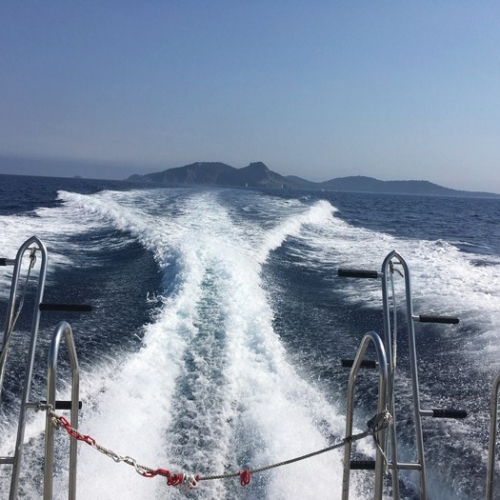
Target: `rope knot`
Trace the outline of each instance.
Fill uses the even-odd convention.
[[[167,485],[170,486],[181,486],[184,480],[184,475],[180,473],[175,474],[171,474],[171,473],[167,471],[168,472],[167,477]]]
[[[200,475],[195,475],[197,476],[192,475],[184,474],[184,484],[190,489],[195,489],[198,485],[199,480],[200,482]]]
[[[239,471],[238,474],[240,477],[240,483],[242,487],[246,486],[250,483],[251,477],[249,470],[245,469],[244,471]]]
[[[367,422],[367,426],[373,435],[374,434],[383,429],[389,427],[392,423],[392,415],[386,410],[376,415]]]

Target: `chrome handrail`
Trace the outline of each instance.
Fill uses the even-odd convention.
[[[398,478],[400,469],[420,471],[420,500],[427,500],[426,472],[422,426],[422,417],[459,418],[465,418],[466,412],[459,410],[430,410],[421,408],[414,322],[426,322],[455,324],[459,322],[458,318],[447,316],[438,316],[414,315],[413,311],[410,272],[408,265],[402,255],[395,251],[391,251],[383,261],[381,272],[355,269],[339,269],[338,275],[344,277],[382,279],[383,318],[384,322],[384,347],[387,354],[387,366],[388,374],[387,395],[388,411],[393,420],[388,432],[389,442],[384,444],[388,450],[388,468],[392,470],[392,495],[394,500],[400,500],[400,491]],[[414,418],[415,440],[417,454],[416,463],[402,463],[398,461],[397,420],[395,405],[395,389],[397,338],[397,316],[394,287],[390,292],[389,283],[393,285],[395,266],[401,266],[402,272],[398,272],[404,279],[405,290],[406,328],[408,337],[410,370]],[[391,322],[391,298],[394,303],[394,316]]]
[[[379,377],[378,406],[377,410],[379,414],[387,410],[387,388],[388,376],[386,352],[382,341],[376,332],[371,331],[365,334],[362,340],[351,369],[348,384],[346,426],[346,436],[351,436],[353,431],[354,398],[354,394],[356,379],[367,349],[370,343],[373,343],[376,351],[378,363]],[[384,457],[381,449],[377,447],[375,465],[375,475],[374,500],[382,500],[383,487]],[[345,445],[344,456],[343,485],[342,490],[342,500],[349,500],[350,465],[352,445],[349,440]],[[385,441],[385,429],[380,431],[379,440],[383,448]]]
[[[68,323],[63,321],[55,329],[50,348],[48,358],[47,381],[47,402],[53,410],[56,406],[56,396],[57,362],[59,351],[59,346],[62,338],[64,337],[69,354],[72,376],[71,407],[71,427],[76,430],[78,426],[79,380],[79,369],[77,356],[71,327]],[[44,500],[51,500],[53,491],[54,444],[54,427],[51,420],[51,416],[47,411],[46,423],[45,460],[44,483]],[[69,474],[69,491],[68,496],[69,500],[76,500],[76,494],[77,448],[78,443],[76,439],[71,439],[70,443]]]
[[[32,236],[19,249],[16,256],[12,278],[8,308],[3,340],[2,353],[0,357],[0,398],[3,387],[6,365],[12,332],[16,321],[15,311],[17,292],[23,257],[27,251],[31,249],[31,258],[35,260],[36,252],[41,252],[41,261],[35,298],[31,328],[31,338],[26,367],[23,392],[20,409],[16,442],[13,457],[3,457],[2,463],[13,464],[9,500],[16,500],[19,482],[19,478],[24,442],[26,419],[26,411],[28,407],[33,373],[40,316],[39,306],[43,298],[47,267],[47,251],[43,242],[38,237]]]
[[[412,388],[415,434],[415,440],[417,451],[417,462],[420,467],[420,490],[421,500],[427,500],[426,472],[424,450],[419,387],[414,321],[410,272],[408,265],[402,255],[395,251],[391,251],[386,257],[383,262],[381,271],[383,276],[382,283],[382,288],[384,323],[384,337],[387,350],[389,379],[388,388],[388,402],[389,412],[395,417],[389,432],[393,475],[398,476],[399,463],[397,457],[397,441],[396,432],[397,428],[394,395],[395,373],[396,368],[394,359],[392,331],[390,315],[391,315],[388,285],[389,278],[393,272],[394,258],[402,266],[405,285],[405,296],[410,368]],[[400,494],[398,481],[393,481],[393,500],[399,500]]]

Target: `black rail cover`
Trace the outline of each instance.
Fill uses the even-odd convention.
[[[92,306],[88,304],[66,304],[46,303],[42,303],[38,306],[40,311],[61,312],[92,312]]]
[[[71,410],[71,405],[72,401],[70,400],[56,400],[55,405],[55,409],[60,410]],[[81,409],[82,407],[82,401],[78,401],[78,408]],[[41,404],[45,404],[48,402],[44,400],[43,400],[39,402],[43,403]]]
[[[357,460],[355,461],[351,461],[350,464],[350,468],[353,470],[374,470],[375,468],[375,461],[371,460]]]
[[[433,417],[436,418],[448,418],[463,419],[467,417],[467,412],[466,410],[454,409],[433,409]]]
[[[375,369],[377,368],[377,362],[374,360],[362,360],[360,366],[360,368],[364,368]],[[353,366],[354,364],[354,360],[352,359],[341,359],[342,367],[349,368]]]
[[[378,279],[379,275],[377,271],[369,270],[349,269],[345,269],[339,268],[337,273],[339,277],[363,278]]]
[[[439,316],[423,315],[419,315],[419,321],[423,323],[430,323],[453,324],[458,324],[459,322],[459,318],[448,316]]]

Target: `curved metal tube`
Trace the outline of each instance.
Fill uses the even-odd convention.
[[[403,266],[406,295],[406,309],[410,367],[412,386],[415,434],[418,462],[421,466],[420,473],[420,492],[422,500],[427,500],[426,474],[422,425],[421,421],[422,411],[420,405],[420,399],[417,362],[412,296],[410,270],[403,256],[396,251],[392,251],[385,258],[382,267],[383,278],[382,287],[384,318],[384,337],[388,353],[389,375],[389,385],[388,389],[389,411],[394,419],[393,425],[390,430],[393,470],[393,500],[400,500],[399,484],[397,480],[398,474],[396,423],[394,405],[394,384],[395,370],[392,349],[392,339],[390,315],[389,296],[387,285],[389,267],[392,260],[395,259]]]
[[[360,347],[356,356],[349,376],[347,402],[346,429],[346,436],[351,436],[353,429],[354,397],[355,386],[357,375],[369,344],[373,343],[376,351],[379,367],[378,413],[381,413],[387,409],[387,385],[388,377],[386,353],[383,343],[379,336],[376,332],[371,331],[365,334],[362,340]],[[375,475],[374,500],[381,500],[383,491],[383,456],[377,448],[375,466]],[[350,462],[351,458],[352,445],[349,441],[345,446],[344,459],[344,466],[342,496],[342,500],[348,500],[349,496]],[[385,442],[385,430],[381,430],[380,441],[383,447]]]
[[[72,373],[71,412],[71,425],[74,429],[78,428],[79,379],[79,369],[76,351],[71,327],[68,323],[63,321],[56,327],[51,344],[48,359],[47,384],[47,403],[55,409],[56,399],[57,361],[61,339],[64,337],[68,349]],[[44,480],[44,500],[51,500],[53,491],[54,444],[54,428],[52,424],[50,415],[47,412],[46,423],[45,457]],[[76,500],[77,439],[71,439],[70,444],[69,489],[68,498],[71,500]]]
[[[31,329],[31,337],[25,375],[16,442],[14,454],[9,500],[17,500],[17,494],[24,440],[27,406],[30,394],[40,317],[39,305],[43,299],[47,265],[47,251],[43,242],[38,237],[32,236],[18,250],[15,262],[8,306],[0,368],[0,397],[3,384],[11,332],[14,320],[14,312],[19,278],[24,254],[33,244],[41,254],[41,261],[36,295],[35,299]]]

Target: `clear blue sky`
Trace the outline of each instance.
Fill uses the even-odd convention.
[[[428,0],[265,0],[152,0],[20,1],[0,0],[0,156],[77,160],[103,163],[99,177],[122,178],[133,172],[146,173],[199,161],[221,161],[240,168],[255,160],[284,175],[297,175],[317,181],[348,175],[366,175],[382,179],[423,179],[457,189],[500,191],[500,1]],[[39,175],[62,175],[44,162]],[[4,161],[1,173],[10,173]],[[74,175],[69,166],[65,174]]]

